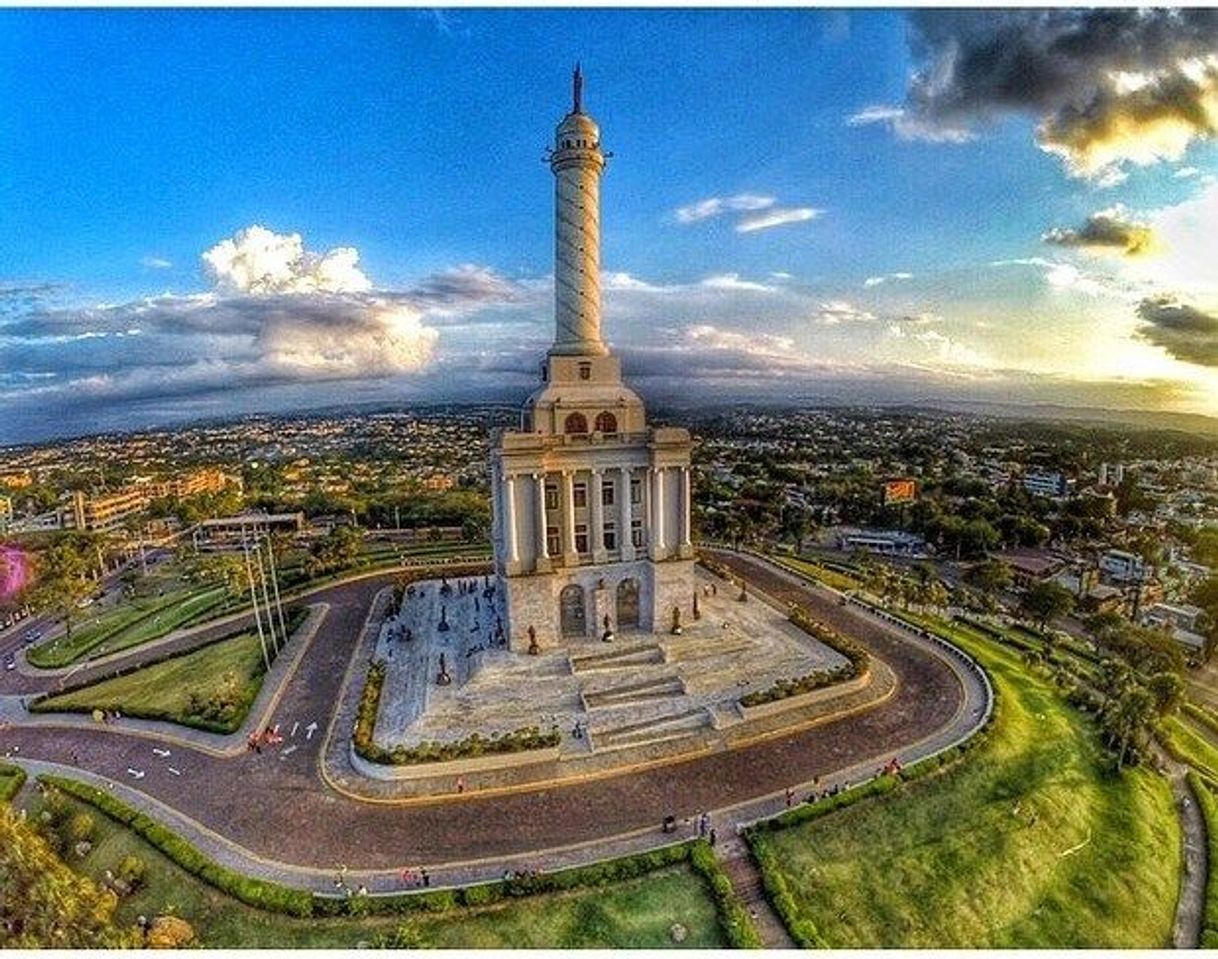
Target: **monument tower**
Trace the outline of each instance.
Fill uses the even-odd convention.
[[[541,366],[541,384],[523,405],[520,430],[502,430],[492,440],[491,465],[495,566],[511,649],[526,652],[534,639],[540,649],[615,634],[669,630],[675,613],[685,619],[691,612],[694,588],[691,518],[690,434],[683,428],[648,428],[642,400],[622,381],[619,359],[610,352],[601,335],[599,188],[606,161],[597,124],[583,109],[583,76],[576,66],[571,110],[558,125],[548,160],[555,179],[555,339]]]

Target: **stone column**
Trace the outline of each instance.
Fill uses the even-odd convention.
[[[536,511],[536,554],[535,567],[536,571],[543,572],[550,571],[550,558],[547,545],[547,522],[545,504],[545,473],[533,473],[536,495],[535,503]]]
[[[652,467],[652,483],[654,490],[651,512],[652,539],[654,546],[652,553],[653,558],[662,558],[666,546],[664,529],[665,523],[664,492],[663,488],[664,470],[660,467]]]
[[[692,490],[691,469],[688,465],[681,468],[682,486],[681,498],[682,502],[682,524],[681,551],[684,556],[692,546],[692,500],[691,496]]]
[[[562,470],[562,492],[564,559],[564,565],[575,566],[578,562],[578,555],[575,543],[575,523],[573,487],[574,483],[572,470]]]
[[[631,470],[627,467],[620,467],[620,471],[619,534],[618,539],[622,560],[634,560],[635,553],[632,541],[632,524],[633,518],[631,498]]]
[[[589,484],[591,537],[590,541],[594,563],[604,563],[607,559],[607,552],[604,545],[603,530],[604,517],[603,512],[603,492],[602,471],[598,468],[593,468],[591,472],[591,480]]]
[[[504,477],[504,484],[501,495],[504,501],[503,515],[506,526],[506,533],[508,549],[508,561],[514,568],[519,562],[518,537],[515,510],[515,477],[509,474]]]

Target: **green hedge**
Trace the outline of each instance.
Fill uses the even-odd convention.
[[[0,762],[0,803],[8,803],[20,790],[26,780],[27,774],[21,767],[7,763]]]
[[[56,776],[39,776],[39,781],[86,803],[137,834],[186,871],[246,904],[270,911],[301,917],[313,916],[313,895],[309,892],[242,875],[215,862],[174,832],[110,794],[85,783]]]
[[[747,910],[732,887],[730,879],[720,865],[708,843],[703,840],[697,840],[690,847],[690,865],[704,880],[714,902],[720,927],[730,946],[741,949],[764,949],[764,944]]]
[[[1197,799],[1203,817],[1207,835],[1208,869],[1202,924],[1200,947],[1204,949],[1218,948],[1218,797],[1214,792],[1215,784],[1190,769],[1186,777]]]

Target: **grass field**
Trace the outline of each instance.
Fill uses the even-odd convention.
[[[73,691],[49,698],[38,704],[38,711],[72,710],[76,711],[117,710],[126,715],[165,720],[187,726],[221,732],[230,732],[239,728],[262,683],[264,665],[260,643],[256,634],[242,634],[210,645],[190,653]],[[228,704],[231,708],[210,714],[201,705],[210,702]]]
[[[1069,707],[1046,681],[1028,672],[1018,653],[968,632],[940,627],[987,668],[998,695],[998,711],[987,742],[945,773],[910,783],[894,795],[866,800],[816,820],[763,836],[794,895],[797,914],[834,947],[1169,947],[1182,858],[1181,835],[1167,782],[1146,768],[1112,774],[1091,720]]]
[[[6,802],[13,798],[26,780],[26,774],[21,768],[7,763],[0,762],[0,803]]]
[[[412,917],[409,924],[423,945],[450,948],[535,947],[560,948],[656,948],[673,945],[668,930],[678,921],[689,931],[683,947],[723,948],[714,906],[700,878],[683,864],[609,887],[530,897],[483,909]],[[133,833],[103,816],[96,816],[95,846],[86,859],[70,861],[74,867],[98,880],[130,853],[145,861],[148,871],[145,886],[119,904],[118,921],[132,923],[136,916],[172,913],[190,921],[204,947],[350,948],[392,931],[405,920],[400,917],[357,919],[293,919],[245,906],[186,873]],[[74,809],[91,812],[91,807],[65,796]]]
[[[777,558],[780,563],[788,566],[832,588],[843,592],[847,592],[857,589],[861,586],[861,582],[857,579],[841,572],[816,563],[791,557],[785,557]]]
[[[223,588],[202,589],[179,589],[165,595],[127,602],[74,629],[70,640],[65,634],[29,650],[26,659],[38,668],[56,668],[109,654],[153,640],[205,616],[222,606],[229,597]]]
[[[1159,740],[1173,757],[1192,766],[1200,773],[1213,781],[1218,782],[1218,749],[1207,739],[1204,731],[1188,719],[1180,717],[1172,717],[1161,723]]]

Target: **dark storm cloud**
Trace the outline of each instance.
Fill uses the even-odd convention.
[[[1134,221],[1123,207],[1118,205],[1090,215],[1079,228],[1054,228],[1043,234],[1042,241],[1053,245],[1119,253],[1129,256],[1138,256],[1150,252],[1154,245],[1154,235],[1148,224]]]
[[[1163,348],[1174,357],[1185,362],[1208,367],[1218,366],[1218,317],[1165,295],[1142,300],[1137,309],[1137,315],[1148,324],[1140,328],[1139,333],[1146,340]]]
[[[1143,163],[1176,155],[1192,138],[1213,138],[1218,69],[1212,59],[1218,52],[1218,9],[983,10],[927,10],[911,12],[911,50],[920,68],[912,75],[903,108],[872,107],[856,116],[856,122],[890,122],[898,132],[910,138],[962,139],[986,122],[1008,113],[1028,113],[1041,118],[1038,140],[1045,149],[1061,154],[1074,172],[1089,175],[1111,172],[1125,160]],[[1140,75],[1138,83],[1119,83],[1117,74]]]

